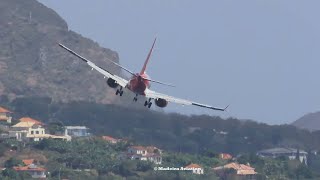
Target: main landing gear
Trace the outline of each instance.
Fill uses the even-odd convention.
[[[123,94],[123,90],[122,89],[124,88],[120,87],[120,89],[117,89],[116,94],[117,96],[119,94],[121,97]]]
[[[152,104],[151,100],[153,99],[149,98],[149,100],[146,100],[144,104],[144,106],[150,108]]]
[[[138,94],[136,94],[136,95],[133,99],[134,102],[137,102],[138,98]]]

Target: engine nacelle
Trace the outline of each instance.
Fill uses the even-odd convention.
[[[110,78],[108,78],[107,83],[111,88],[115,88],[119,86],[118,85],[114,79]]]
[[[162,108],[167,106],[168,102],[167,100],[160,98],[158,99],[157,100],[156,98],[155,103],[157,106]]]

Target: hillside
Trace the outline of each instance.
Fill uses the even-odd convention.
[[[307,129],[312,131],[316,130],[320,130],[320,112],[316,112],[314,113],[310,113],[303,116],[297,120],[291,124],[299,128]]]
[[[97,43],[76,33],[68,29],[67,23],[56,13],[35,0],[1,0],[0,5],[0,91],[0,95],[4,94],[11,99],[18,97],[38,95],[51,97],[55,101],[68,102],[74,100],[93,101],[101,103],[112,103],[117,100],[114,96],[109,95],[113,93],[98,73],[91,72],[89,68],[67,53],[57,46],[57,41],[65,44],[93,61],[103,67],[107,67],[111,72],[119,74],[120,70],[103,59],[108,58],[118,62],[118,54],[111,50],[100,47]]]
[[[249,121],[244,121],[232,118],[226,119],[204,115],[188,116],[177,114],[168,114],[151,111],[147,109],[140,110],[112,105],[101,104],[90,102],[70,102],[66,103],[54,102],[49,98],[43,97],[26,97],[18,98],[13,101],[2,101],[2,106],[11,110],[15,121],[23,116],[29,116],[46,123],[46,126],[64,125],[85,126],[89,127],[93,136],[107,135],[128,140],[128,144],[119,144],[114,146],[100,140],[95,137],[87,139],[76,139],[69,142],[64,142],[52,140],[45,140],[35,143],[30,143],[25,146],[11,140],[0,143],[0,157],[2,152],[5,156],[0,159],[0,166],[10,160],[11,155],[6,153],[13,143],[20,149],[14,157],[25,157],[41,159],[51,173],[53,177],[57,178],[60,171],[59,167],[63,167],[60,172],[64,178],[75,179],[121,179],[126,176],[135,179],[200,179],[195,176],[191,176],[186,172],[157,172],[152,169],[157,165],[135,161],[122,161],[117,158],[120,152],[125,152],[129,144],[159,147],[164,150],[162,167],[180,167],[192,163],[198,163],[205,167],[205,175],[200,177],[202,179],[219,179],[209,170],[213,167],[228,163],[217,158],[219,152],[230,153],[239,162],[243,164],[250,163],[258,172],[262,180],[266,175],[272,179],[299,179],[299,176],[310,179],[319,177],[320,157],[310,152],[320,150],[320,131],[312,132],[300,129],[290,125],[270,125]],[[260,150],[275,147],[294,147],[309,153],[308,162],[308,168],[295,160],[284,158],[269,159],[257,157],[256,153]],[[87,169],[91,171],[79,171],[79,169]],[[41,157],[36,156],[41,154]]]
[[[168,114],[151,111],[147,109],[140,110],[136,109],[121,107],[114,105],[108,105],[86,102],[53,103],[50,98],[29,97],[31,98],[20,98],[2,105],[9,108],[15,113],[16,119],[23,116],[29,116],[40,120],[47,123],[54,122],[61,122],[66,125],[84,125],[90,128],[92,132],[98,135],[110,135],[121,138],[128,138],[133,139],[140,144],[154,144],[164,149],[174,151],[199,154],[209,149],[218,152],[227,152],[232,154],[247,153],[249,152],[254,153],[262,149],[277,147],[299,147],[307,151],[316,150],[320,150],[320,131],[310,132],[306,130],[302,130],[290,125],[270,125],[249,121],[243,121],[231,118],[225,120],[219,117],[215,117],[204,115],[192,116],[188,116],[177,114]]]

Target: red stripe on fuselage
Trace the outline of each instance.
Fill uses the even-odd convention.
[[[129,89],[135,93],[141,95],[145,95],[145,92],[146,88],[150,88],[150,82],[147,80],[141,78],[145,78],[147,79],[149,78],[147,74],[143,73],[144,74],[138,74],[137,72],[136,76],[134,76],[130,79],[129,83],[128,88]]]

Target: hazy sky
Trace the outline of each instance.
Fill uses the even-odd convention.
[[[93,0],[87,1],[71,0],[65,1],[39,0],[59,13],[68,23],[70,29],[96,41],[102,46],[118,52],[120,57],[120,63],[132,70],[139,71],[155,36],[159,38],[147,72],[154,79],[175,84],[175,88],[153,85],[153,89],[179,97],[193,100],[199,102],[223,107],[230,104],[228,112],[218,112],[196,107],[183,107],[170,104],[167,111],[176,111],[189,114],[200,114],[219,115],[223,117],[235,117],[245,119],[251,119],[272,124],[290,123],[306,113],[320,110],[320,87],[319,83],[320,51],[320,0],[303,1],[299,0],[205,0],[200,1],[182,0]]]

